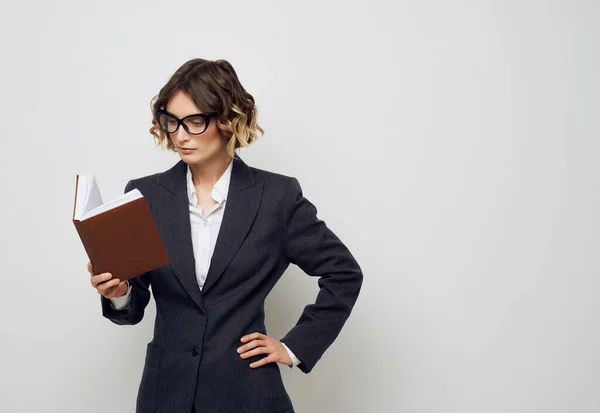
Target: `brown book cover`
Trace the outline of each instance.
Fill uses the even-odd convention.
[[[79,176],[77,174],[73,222],[94,270],[96,274],[110,272],[113,277],[124,281],[135,277],[158,267],[168,264],[170,260],[149,207],[145,198],[141,197],[86,219],[81,220],[75,219],[75,214]]]

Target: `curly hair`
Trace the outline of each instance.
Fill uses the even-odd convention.
[[[149,130],[158,146],[162,146],[169,150],[176,151],[175,147],[170,138],[160,127],[155,115],[156,111],[166,109],[166,104],[174,94],[181,91],[188,95],[192,99],[196,106],[204,111],[218,113],[216,125],[225,142],[228,155],[233,159],[236,155],[235,150],[243,146],[247,146],[255,141],[258,137],[258,131],[264,136],[264,130],[257,124],[257,117],[258,111],[253,96],[243,88],[232,65],[226,60],[209,61],[205,59],[195,58],[184,63],[171,77],[156,96],[151,100],[152,126]]]

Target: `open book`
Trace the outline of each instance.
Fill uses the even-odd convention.
[[[104,203],[94,175],[87,175],[77,175],[73,216],[73,222],[96,274],[108,272],[122,281],[127,280],[169,263],[169,258],[158,229],[146,200],[137,188],[109,202]]]

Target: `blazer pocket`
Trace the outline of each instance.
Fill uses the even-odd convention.
[[[163,349],[151,343],[147,343],[147,349],[145,361],[145,365],[156,368],[160,368],[163,356]]]

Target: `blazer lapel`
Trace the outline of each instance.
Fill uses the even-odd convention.
[[[255,183],[253,171],[240,158],[236,158],[233,162],[230,185],[222,221],[206,280],[202,291],[203,295],[212,287],[223,273],[246,237],[253,223],[261,203],[264,183]]]
[[[177,164],[160,176],[159,184],[172,193],[172,204],[167,206],[170,215],[167,219],[165,244],[171,260],[170,264],[175,274],[190,297],[200,308],[204,308],[202,299],[196,276],[192,241],[186,178],[187,164],[181,160]]]
[[[233,162],[230,184],[221,225],[206,280],[201,293],[197,283],[192,241],[186,178],[187,164],[181,160],[174,166],[159,177],[159,184],[173,194],[173,204],[167,207],[171,215],[168,220],[165,243],[171,260],[170,264],[175,274],[190,297],[200,308],[204,309],[202,296],[218,279],[223,273],[246,237],[255,218],[261,202],[264,183],[256,184],[252,170],[245,164],[241,158],[236,158]]]

